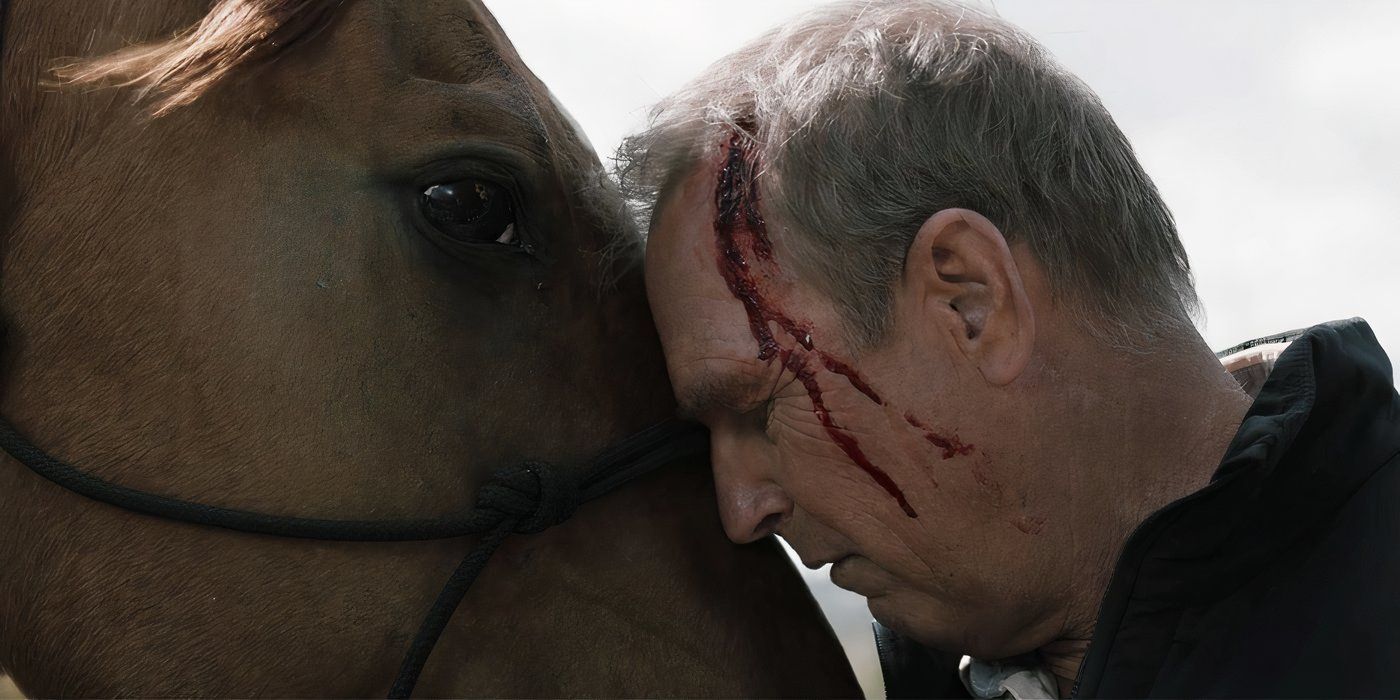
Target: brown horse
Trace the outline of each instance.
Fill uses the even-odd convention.
[[[0,412],[48,452],[114,483],[203,503],[312,518],[415,518],[462,510],[493,466],[527,457],[572,465],[673,410],[641,285],[636,240],[594,157],[482,7],[462,0],[9,0],[0,61],[0,305],[6,328],[0,378]],[[403,543],[334,543],[250,535],[143,516],[74,496],[5,457],[0,465],[0,666],[29,694],[44,696],[370,696],[384,693],[420,620],[472,539]],[[469,592],[428,662],[418,694],[463,696],[852,695],[859,693],[840,649],[790,564],[772,542],[734,548],[719,529],[707,465],[691,459],[584,506],[568,522],[540,534],[508,538]],[[56,73],[68,86],[45,85],[64,57],[86,58]]]

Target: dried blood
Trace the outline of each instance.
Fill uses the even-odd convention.
[[[847,456],[893,498],[910,518],[918,517],[900,488],[888,474],[874,464],[864,452],[855,436],[837,423],[826,406],[816,370],[808,364],[808,356],[815,356],[828,371],[842,376],[858,391],[876,405],[886,405],[880,395],[858,371],[848,363],[817,348],[809,325],[795,320],[775,304],[764,292],[779,271],[765,221],[758,207],[759,195],[755,174],[758,165],[748,155],[746,137],[736,132],[728,142],[715,193],[716,215],[714,226],[717,242],[719,271],[732,295],[743,305],[760,360],[769,361],[777,357],[803,386],[813,404],[813,411],[827,435]],[[944,450],[945,459],[958,454],[968,454],[974,447],[938,435],[907,415],[906,420],[921,430],[929,441]],[[770,324],[775,325],[806,353],[785,350],[774,336]]]
[[[823,352],[818,353],[828,371],[845,376],[852,386],[878,405],[884,405],[884,402],[876,392],[853,367]]]
[[[921,431],[927,441],[943,450],[943,459],[949,459],[955,456],[971,454],[976,446],[962,443],[956,436],[945,436],[935,433],[909,412],[903,416],[908,424]]]
[[[808,366],[804,357],[794,353],[786,353],[785,364],[806,390],[813,404],[813,411],[827,434],[843,451],[850,459],[868,474],[895,499],[905,514],[912,518],[919,517],[905,497],[902,491],[888,474],[874,464],[864,453],[855,437],[841,427],[835,422],[825,404],[821,389],[816,379],[814,371]]]
[[[855,437],[835,422],[825,404],[822,389],[813,371],[799,354],[784,351],[773,336],[769,323],[775,324],[805,350],[816,352],[827,368],[846,377],[858,390],[877,404],[882,403],[878,395],[850,365],[815,349],[810,327],[800,324],[766,298],[760,287],[760,273],[749,262],[745,249],[751,250],[755,258],[776,269],[765,221],[758,208],[758,189],[753,175],[755,164],[749,160],[741,135],[735,134],[730,139],[716,190],[717,215],[714,226],[717,238],[719,270],[731,293],[744,306],[760,360],[770,360],[781,353],[783,362],[805,388],[813,404],[813,411],[830,439],[859,467],[892,496],[910,518],[918,517],[898,485],[866,456]]]
[[[760,275],[750,264],[745,255],[744,242],[766,265],[773,265],[771,242],[767,235],[766,223],[757,207],[757,185],[753,177],[753,164],[748,161],[737,133],[731,140],[716,192],[717,215],[715,225],[720,256],[720,271],[733,295],[742,303],[746,311],[752,333],[759,347],[759,358],[765,360],[773,358],[780,348],[769,327],[769,322],[774,323],[808,351],[814,349],[810,328],[798,323],[764,297],[759,288]]]

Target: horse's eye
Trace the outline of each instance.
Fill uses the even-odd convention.
[[[514,209],[510,192],[492,182],[476,179],[465,179],[430,186],[420,194],[419,207],[427,222],[452,239],[467,243],[492,243],[519,245],[519,239],[516,233]]]

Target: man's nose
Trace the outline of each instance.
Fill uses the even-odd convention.
[[[793,512],[793,503],[784,490],[770,478],[774,471],[776,455],[751,441],[728,435],[721,431],[712,431],[712,457],[720,515],[727,536],[733,541],[740,544],[752,542],[773,533]]]

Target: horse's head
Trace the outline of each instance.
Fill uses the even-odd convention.
[[[638,286],[633,234],[593,155],[481,6],[460,2],[383,3],[295,2],[223,2],[187,37],[107,55],[59,72],[89,81],[134,80],[148,95],[133,106],[131,89],[47,92],[8,107],[5,142],[19,192],[4,244],[4,308],[8,324],[5,406],[63,453],[112,460],[110,467],[193,495],[324,513],[420,513],[461,505],[486,467],[526,453],[546,458],[580,455],[666,412],[667,399]],[[117,49],[121,37],[162,37],[200,21],[204,1],[119,12],[104,4],[18,2],[13,9],[10,52],[19,64]],[[8,75],[40,74],[18,65]]]
[[[0,410],[46,450],[113,482],[200,502],[268,512],[332,518],[421,517],[461,510],[491,468],[526,457],[571,463],[670,412],[670,395],[641,290],[636,235],[592,152],[480,4],[457,1],[242,0],[94,3],[83,0],[12,0],[5,26],[0,136],[0,210],[3,226],[0,308],[6,328]],[[396,545],[312,544],[176,525],[84,501],[7,464],[0,468],[0,528],[10,534],[0,545],[0,653],[40,693],[368,694],[382,692],[420,618],[465,546],[454,541]],[[479,607],[444,640],[459,642],[461,673],[439,670],[436,690],[491,693],[491,652],[512,639],[507,621],[534,608],[556,616],[539,592],[559,589],[524,545],[504,553],[503,573],[479,586],[507,615]],[[722,666],[697,646],[692,671]],[[52,659],[82,659],[53,671]]]

